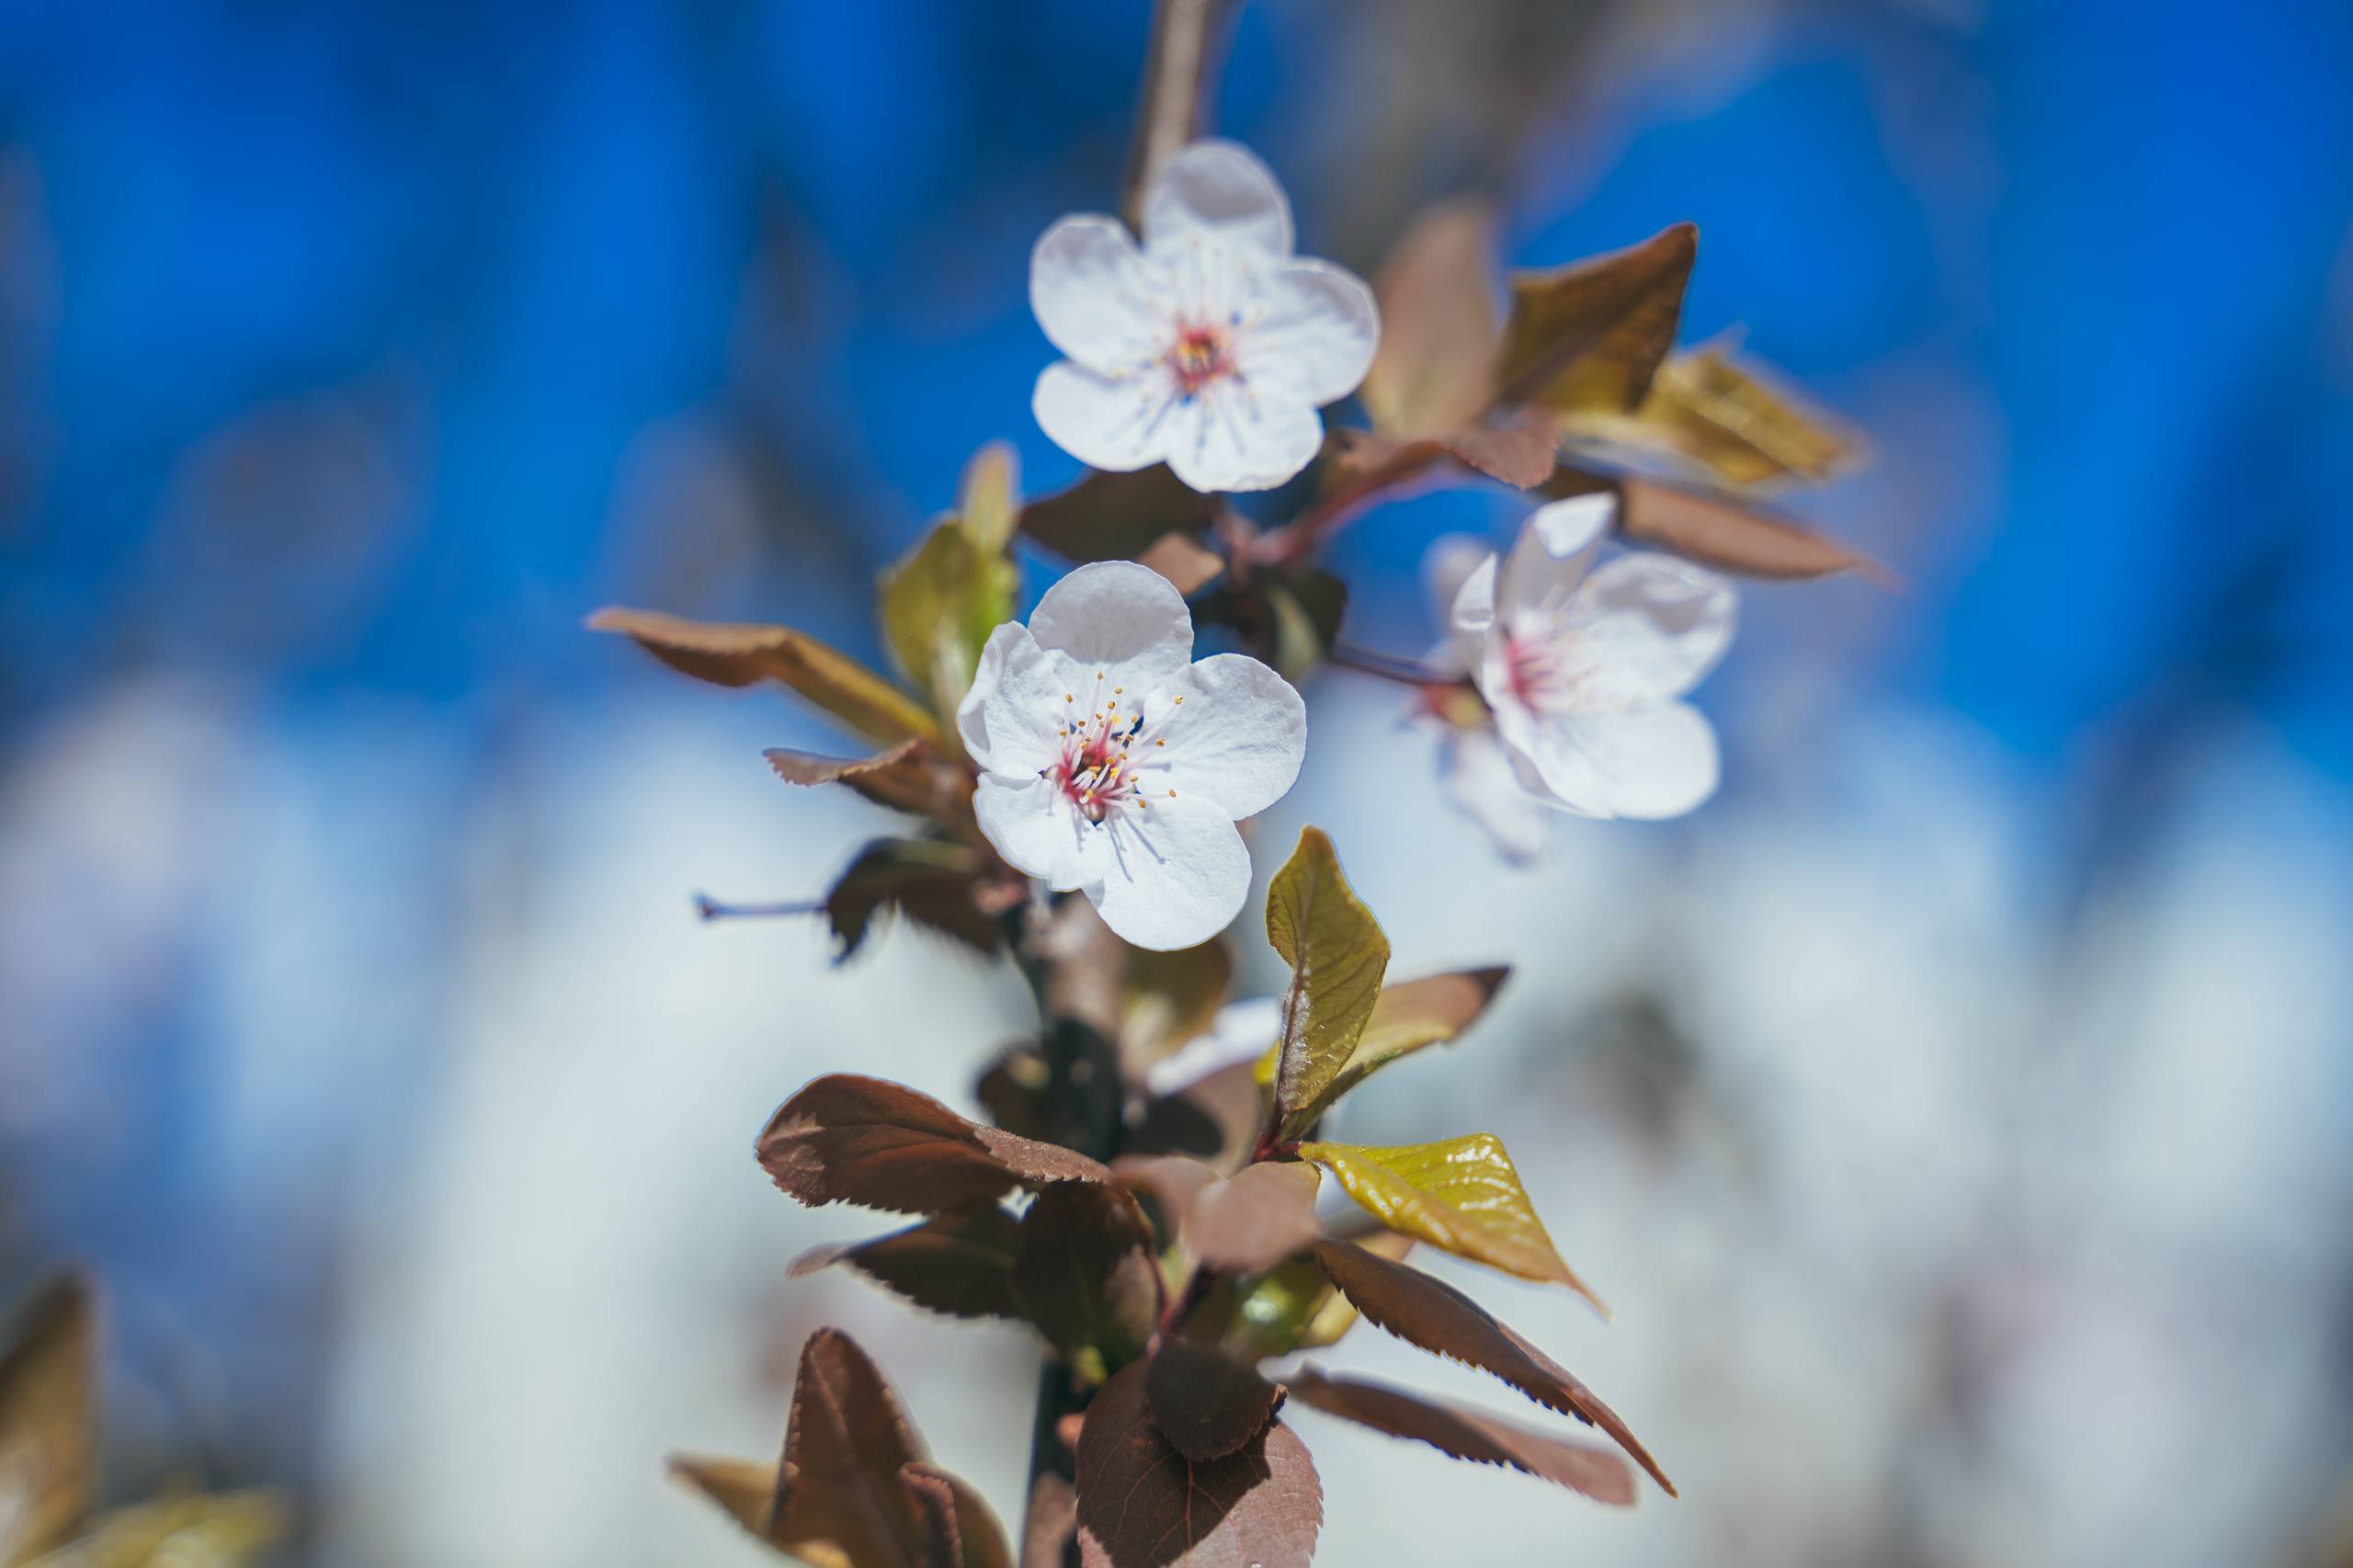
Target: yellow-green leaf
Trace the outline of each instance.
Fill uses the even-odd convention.
[[[1004,555],[1020,518],[1015,450],[1008,443],[998,441],[984,446],[970,460],[961,480],[958,516],[975,545],[985,554]]]
[[[1451,1253],[1530,1280],[1563,1283],[1606,1314],[1607,1310],[1562,1258],[1540,1221],[1502,1142],[1491,1134],[1480,1133],[1428,1144],[1375,1147],[1318,1142],[1302,1143],[1300,1155],[1327,1167],[1350,1195],[1387,1228],[1418,1237]]]
[[[1313,1098],[1288,1112],[1281,1130],[1283,1138],[1296,1137],[1344,1096],[1374,1073],[1392,1062],[1431,1045],[1449,1042],[1480,1017],[1509,971],[1507,966],[1437,974],[1383,988],[1355,1046],[1331,1082]]]
[[[1664,364],[1634,417],[1668,445],[1697,460],[1726,482],[1747,485],[1790,474],[1820,484],[1860,456],[1861,442],[1818,412],[1712,347],[1673,357]]]
[[[943,519],[898,563],[884,573],[879,588],[879,613],[885,639],[902,673],[931,699],[935,710],[948,720],[970,687],[980,651],[994,628],[1011,618],[1017,574],[1001,551],[984,551],[958,518]]]
[[[1697,227],[1680,222],[1636,246],[1548,271],[1516,273],[1511,280],[1512,309],[1504,332],[1499,379],[1504,402],[1535,403],[1564,414],[1586,410],[1629,411],[1640,404],[1674,341],[1685,292],[1696,256]]]
[[[88,1535],[37,1562],[36,1568],[239,1568],[261,1559],[287,1531],[287,1509],[277,1494],[263,1490],[175,1496],[115,1511],[102,1517]]]
[[[1313,1261],[1299,1256],[1254,1276],[1226,1275],[1219,1278],[1199,1309],[1188,1318],[1188,1332],[1199,1339],[1219,1344],[1231,1354],[1253,1360],[1328,1346],[1342,1337],[1358,1319],[1357,1310]],[[1370,1226],[1353,1236],[1358,1244],[1392,1261],[1401,1261],[1415,1244],[1414,1238]]]
[[[1283,1001],[1281,1043],[1276,1082],[1276,1104],[1285,1123],[1298,1108],[1316,1101],[1344,1069],[1376,1005],[1391,949],[1373,915],[1349,888],[1327,835],[1313,826],[1304,829],[1293,855],[1273,879],[1267,897],[1268,939],[1294,971]]]
[[[54,1277],[37,1290],[6,1322],[7,1341],[0,1346],[0,1565],[28,1561],[74,1530],[91,1504],[97,1480],[97,1317],[91,1289],[78,1275]]]
[[[698,621],[660,612],[615,607],[597,611],[587,622],[589,629],[625,634],[664,663],[689,676],[726,687],[742,687],[767,678],[779,681],[859,733],[887,744],[913,737],[938,744],[942,727],[928,711],[880,675],[816,639],[782,626]]]

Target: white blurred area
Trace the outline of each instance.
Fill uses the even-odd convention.
[[[1365,1142],[1501,1133],[1566,1256],[1617,1312],[1608,1326],[1563,1294],[1439,1264],[1625,1414],[1683,1487],[1624,1513],[1301,1411],[1326,1491],[1322,1562],[2067,1568],[2318,1564],[2353,1426],[2346,1373],[2353,1246],[2353,822],[2343,796],[2248,733],[2209,748],[2124,843],[2086,859],[2081,828],[1961,733],[1897,710],[1850,717],[1809,738],[1805,766],[1750,777],[1693,821],[1667,827],[1563,822],[1541,868],[1508,871],[1440,801],[1427,736],[1397,733],[1394,693],[1335,676],[1315,689],[1309,772],[1256,834],[1262,877],[1306,820],[1324,825],[1393,943],[1397,973],[1504,960],[1517,974],[1476,1034],[1391,1071],[1350,1104],[1344,1135]],[[837,970],[814,922],[696,923],[688,895],[805,896],[886,819],[847,795],[791,791],[766,773],[760,745],[824,743],[780,701],[649,681],[594,708],[509,728],[484,763],[423,709],[275,717],[217,689],[127,686],[18,746],[0,793],[1,1154],[78,1149],[97,1171],[150,1115],[182,1117],[184,1206],[320,1286],[321,1315],[244,1314],[233,1278],[133,1365],[219,1353],[233,1370],[271,1365],[269,1347],[206,1348],[241,1328],[322,1337],[314,1388],[216,1390],[222,1418],[308,1432],[315,1492],[306,1562],[512,1568],[774,1562],[663,1476],[668,1451],[773,1454],[798,1338],[826,1321],[850,1327],[892,1375],[939,1459],[1017,1511],[1032,1364],[1017,1333],[930,1319],[845,1275],[784,1280],[803,1245],[888,1228],[890,1217],[801,1210],[767,1187],[749,1143],[774,1104],[821,1070],[898,1076],[969,1108],[972,1073],[1026,1018],[1017,982],[904,928]],[[1320,1362],[1544,1425],[1552,1418],[1497,1383],[1360,1327]],[[124,1104],[120,1087],[176,975],[198,971],[192,1102]],[[166,1276],[118,1314],[122,1335],[175,1314]],[[1252,909],[1243,929],[1256,989],[1275,983]]]

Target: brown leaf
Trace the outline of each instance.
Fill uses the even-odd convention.
[[[1374,282],[1382,324],[1379,349],[1358,394],[1379,430],[1406,437],[1435,437],[1475,424],[1493,403],[1497,319],[1490,276],[1495,248],[1493,210],[1481,199],[1462,199],[1441,204],[1422,214],[1396,244]]]
[[[1620,495],[1618,528],[1627,540],[1661,548],[1718,570],[1753,577],[1787,580],[1815,578],[1850,570],[1884,576],[1884,570],[1860,554],[1757,506],[1726,495],[1688,489],[1629,475],[1616,482]]]
[[[1432,465],[1449,458],[1479,473],[1524,490],[1540,485],[1552,476],[1557,465],[1558,432],[1547,415],[1524,412],[1506,422],[1492,426],[1467,426],[1437,437],[1394,439],[1361,431],[1350,431],[1336,455],[1331,483],[1340,488],[1372,492],[1403,483]]]
[[[586,621],[589,629],[622,633],[670,666],[697,678],[736,688],[771,678],[791,688],[854,731],[887,744],[913,737],[937,743],[942,736],[937,720],[918,703],[878,674],[813,637],[782,626],[699,621],[659,612],[616,607],[599,610]]]
[[[1314,1209],[1319,1179],[1314,1166],[1297,1163],[1258,1163],[1203,1189],[1194,1199],[1187,1221],[1189,1244],[1203,1266],[1224,1270],[1255,1271],[1267,1268],[1303,1248],[1321,1233]]]
[[[1114,1178],[1133,1190],[1140,1190],[1150,1198],[1165,1222],[1161,1227],[1162,1245],[1173,1244],[1190,1213],[1194,1200],[1203,1189],[1219,1182],[1218,1172],[1203,1162],[1180,1154],[1128,1154],[1112,1161]]]
[[[1697,228],[1688,222],[1675,225],[1636,246],[1547,271],[1516,273],[1511,280],[1512,309],[1505,329],[1498,376],[1504,402],[1533,403],[1565,413],[1594,409],[1632,410],[1647,394],[1655,371],[1672,347],[1696,253]]]
[[[1029,503],[1021,511],[1020,528],[1040,545],[1074,562],[1136,558],[1170,531],[1196,533],[1208,529],[1216,514],[1217,501],[1187,486],[1162,463],[1127,474],[1092,472],[1064,490]]]
[[[1211,1032],[1232,983],[1233,952],[1223,941],[1213,939],[1192,948],[1164,951],[1131,949],[1126,953],[1122,1013],[1119,1029],[1123,1066],[1131,1078],[1194,1039]]]
[[[1207,1075],[1175,1094],[1152,1100],[1128,1140],[1129,1150],[1138,1153],[1183,1153],[1199,1156],[1222,1171],[1237,1170],[1248,1157],[1266,1119],[1266,1105],[1254,1063],[1243,1062]]]
[[[1396,1437],[1422,1441],[1461,1460],[1507,1467],[1552,1482],[1608,1505],[1630,1506],[1636,1496],[1631,1471],[1617,1453],[1598,1447],[1563,1440],[1472,1410],[1429,1402],[1373,1382],[1329,1379],[1311,1366],[1294,1375],[1290,1388],[1303,1402],[1322,1411]]]
[[[1226,569],[1224,559],[1183,532],[1173,531],[1161,535],[1136,558],[1138,562],[1161,574],[1184,597],[1188,597],[1219,578]]]
[[[93,1291],[83,1277],[66,1273],[41,1283],[17,1309],[0,1345],[0,1564],[27,1562],[63,1539],[79,1523],[93,1501],[97,1477],[97,1332]]]
[[[1314,1255],[1326,1274],[1367,1319],[1386,1331],[1429,1352],[1489,1372],[1545,1405],[1597,1426],[1615,1441],[1672,1496],[1676,1489],[1620,1418],[1587,1387],[1487,1312],[1462,1292],[1421,1272],[1347,1243],[1327,1240],[1315,1243]]]
[[[790,1266],[790,1277],[801,1277],[845,1262],[915,1305],[930,1311],[964,1318],[997,1317],[1019,1320],[1024,1315],[1011,1290],[1010,1273],[1018,1244],[1018,1221],[1001,1209],[989,1206],[961,1214],[944,1215],[908,1229],[860,1242],[823,1245],[805,1252]]]
[[[1208,1346],[1173,1340],[1153,1357],[1145,1385],[1151,1415],[1171,1445],[1187,1460],[1203,1463],[1231,1455],[1265,1431],[1282,1403],[1284,1390],[1259,1375],[1251,1366]]]
[[[890,910],[922,926],[985,954],[1000,949],[1006,937],[988,897],[997,884],[992,862],[967,846],[931,839],[880,838],[866,844],[828,892],[824,908],[839,945],[836,960],[848,959],[863,945],[878,915]]]
[[[955,798],[949,775],[937,765],[924,742],[911,739],[869,757],[843,759],[771,747],[763,754],[774,772],[785,781],[808,788],[838,781],[876,804],[913,813],[939,816]]]
[[[901,1480],[931,1520],[937,1538],[948,1544],[952,1568],[1013,1568],[1014,1559],[1003,1527],[976,1489],[960,1477],[929,1464],[913,1463],[901,1467]]]
[[[878,1369],[855,1342],[836,1329],[819,1329],[802,1346],[773,1516],[765,1535],[776,1545],[813,1562],[839,1562],[848,1568],[960,1568],[952,1540],[943,1538],[938,1515],[906,1484],[902,1469],[928,1460],[925,1446]]]
[[[830,1074],[813,1081],[778,1109],[756,1145],[759,1161],[780,1188],[812,1207],[838,1201],[910,1213],[940,1213],[985,1206],[1013,1188],[1068,1180],[1108,1181],[1108,1169],[1074,1151],[971,1122],[930,1096],[896,1083],[854,1074]]]
[[[1153,1255],[1154,1232],[1133,1196],[1117,1187],[1087,1182],[1067,1182],[1044,1187],[1021,1221],[1018,1251],[1010,1275],[1013,1290],[1025,1313],[1052,1345],[1078,1363],[1081,1374],[1099,1378],[1141,1356],[1156,1325],[1161,1307],[1161,1275]]]
[[[1147,1408],[1146,1366],[1129,1368],[1104,1386],[1089,1408],[1077,1451],[1077,1506],[1082,1560],[1087,1568],[1161,1568],[1182,1562],[1188,1568],[1308,1568],[1322,1519],[1322,1491],[1305,1446],[1279,1421],[1224,1458],[1202,1463],[1188,1460],[1155,1426]]]
[[[1358,1314],[1310,1255],[1298,1255],[1257,1274],[1218,1276],[1202,1300],[1187,1317],[1185,1330],[1188,1340],[1216,1345],[1238,1358],[1254,1361],[1328,1346],[1337,1341],[1354,1324]],[[1414,1244],[1412,1239],[1383,1232],[1365,1221],[1352,1239],[1392,1258],[1402,1258]],[[1346,1219],[1335,1228],[1345,1233],[1353,1227]]]
[[[671,1476],[702,1493],[750,1533],[765,1540],[776,1502],[777,1466],[758,1461],[703,1456],[674,1455],[667,1462]]]

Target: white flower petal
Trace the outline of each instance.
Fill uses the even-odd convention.
[[[1486,831],[1501,854],[1513,863],[1526,863],[1540,854],[1549,838],[1548,805],[1523,787],[1510,753],[1493,730],[1458,731],[1449,739],[1443,768],[1448,794],[1458,807]]]
[[[1074,665],[1112,672],[1110,679],[1140,698],[1178,676],[1189,664],[1194,631],[1184,599],[1161,574],[1132,561],[1108,561],[1078,566],[1050,587],[1030,615],[1028,630],[1040,648],[1066,654]]]
[[[1060,757],[1061,699],[1067,688],[1059,665],[1039,647],[1027,627],[1010,622],[995,629],[978,659],[972,684],[957,712],[958,728],[968,754],[983,768],[1023,777]]]
[[[1614,517],[1615,502],[1608,493],[1600,493],[1547,504],[1528,517],[1501,572],[1496,603],[1507,617],[1539,609],[1558,609],[1588,570]]]
[[[1567,810],[1588,816],[1657,819],[1684,814],[1711,796],[1719,781],[1720,765],[1714,733],[1703,715],[1687,704],[1674,703],[1619,712],[1574,713],[1540,721],[1522,711],[1496,710],[1498,734],[1534,772],[1544,794]]]
[[[1453,594],[1449,616],[1450,627],[1458,640],[1483,638],[1494,627],[1495,587],[1498,567],[1497,557],[1491,551],[1461,578]]]
[[[1169,421],[1162,454],[1178,478],[1197,491],[1207,493],[1270,489],[1301,473],[1322,448],[1323,426],[1314,407],[1303,397],[1277,386],[1264,390],[1225,383],[1178,405]]]
[[[1295,781],[1304,756],[1307,715],[1301,695],[1273,668],[1248,655],[1222,653],[1193,664],[1157,695],[1147,710],[1147,733],[1166,744],[1145,748],[1155,794],[1173,787],[1180,799],[1196,793],[1216,802],[1234,821],[1255,815],[1280,799]],[[1170,699],[1182,696],[1185,703],[1173,707]]]
[[[1033,250],[1029,285],[1031,306],[1040,327],[1058,350],[1081,366],[1108,375],[1132,370],[1159,357],[1167,327],[1162,312],[1154,308],[1154,286],[1137,247],[1123,225],[1109,217],[1090,214],[1063,218],[1046,232]]]
[[[1126,941],[1151,950],[1174,950],[1209,940],[1234,920],[1247,897],[1251,878],[1250,859],[1239,832],[1221,806],[1206,798],[1181,796],[1154,800],[1146,811],[1120,820],[1097,891],[1089,892],[1108,926]]]
[[[980,776],[974,796],[975,814],[983,833],[1010,865],[1059,891],[1091,890],[1103,880],[1110,862],[1109,835],[1102,826],[1088,822],[1071,805],[1058,782],[1046,778],[1017,778],[989,771]]]
[[[1142,203],[1141,227],[1147,251],[1163,252],[1202,242],[1281,257],[1290,256],[1293,242],[1290,206],[1281,187],[1267,166],[1246,149],[1228,141],[1212,140],[1195,142],[1170,158],[1153,179]]]
[[[1040,374],[1033,394],[1033,414],[1041,429],[1061,448],[1088,466],[1108,472],[1133,472],[1161,460],[1169,432],[1165,420],[1171,395],[1165,378],[1147,372],[1119,378],[1107,377],[1069,360],[1051,365]]]
[[[1309,259],[1286,262],[1263,278],[1257,290],[1258,312],[1240,336],[1236,353],[1244,372],[1261,387],[1281,381],[1317,406],[1343,399],[1358,387],[1370,368],[1380,336],[1379,311],[1371,289],[1354,275],[1329,262]]]
[[[1622,556],[1596,570],[1574,592],[1563,627],[1565,667],[1578,707],[1648,706],[1680,696],[1699,682],[1721,657],[1733,634],[1737,599],[1731,582],[1716,574],[1667,555],[1640,553]]]
[[[1719,751],[1711,725],[1698,710],[1682,702],[1623,712],[1568,715],[1557,727],[1565,744],[1607,779],[1610,813],[1622,817],[1654,820],[1682,815],[1705,801],[1714,792],[1720,778]]]

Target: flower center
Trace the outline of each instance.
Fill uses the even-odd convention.
[[[1512,697],[1529,709],[1540,710],[1563,706],[1574,687],[1574,678],[1566,665],[1564,642],[1557,636],[1513,634],[1506,641],[1507,686]]]
[[[1039,774],[1054,781],[1075,811],[1086,821],[1100,824],[1131,809],[1140,812],[1147,809],[1148,774],[1166,774],[1165,737],[1147,730],[1141,702],[1127,702],[1122,687],[1105,687],[1107,673],[1097,672],[1094,699],[1082,709],[1079,693],[1066,694],[1059,719],[1062,745],[1060,757]],[[1171,699],[1171,710],[1184,700],[1181,696]],[[1167,797],[1176,792],[1162,785]]]
[[[1203,324],[1186,324],[1181,327],[1165,359],[1182,396],[1189,400],[1215,381],[1234,372],[1231,337],[1220,328]]]

